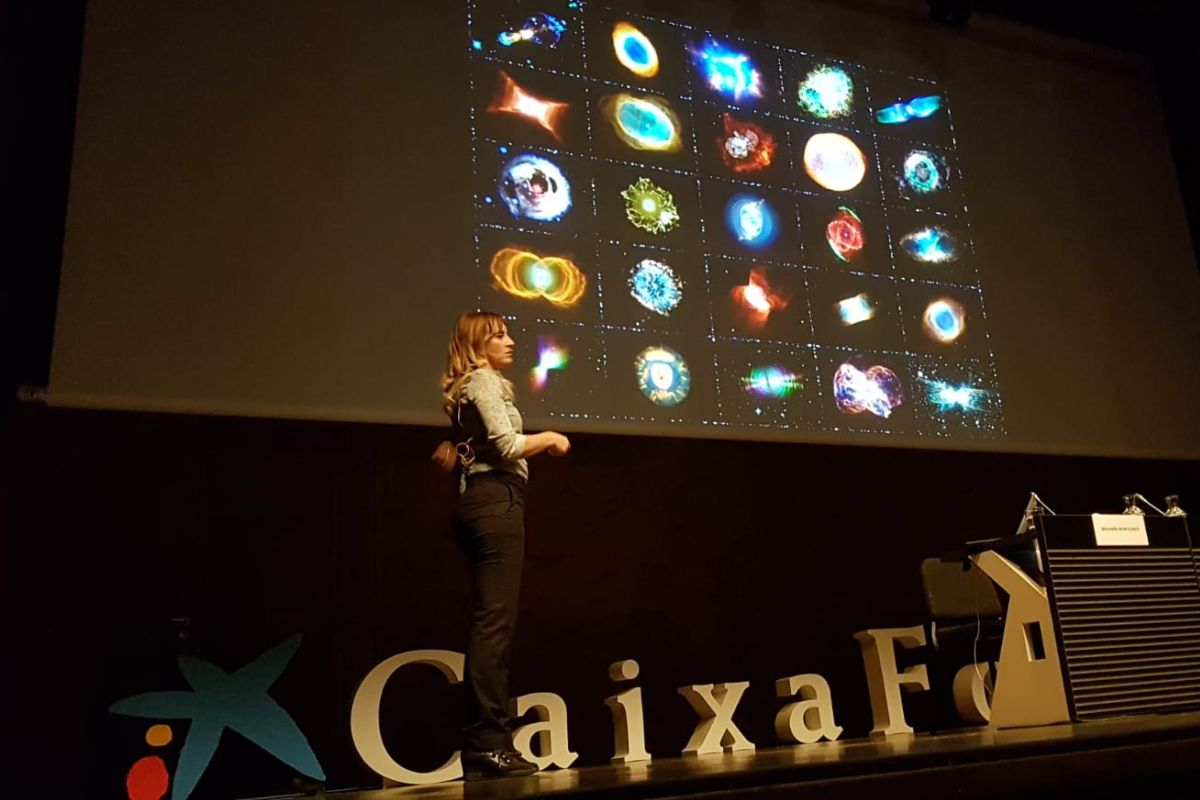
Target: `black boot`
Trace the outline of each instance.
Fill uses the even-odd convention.
[[[534,774],[537,770],[536,765],[524,759],[514,748],[499,748],[486,751],[475,751],[465,750],[460,754],[465,780],[474,780],[484,778],[526,776]]]

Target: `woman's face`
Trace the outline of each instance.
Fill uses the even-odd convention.
[[[484,343],[484,353],[491,367],[499,372],[513,363],[514,340],[510,336],[505,325],[497,331],[489,334]]]

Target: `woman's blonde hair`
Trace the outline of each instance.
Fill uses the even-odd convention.
[[[489,337],[505,329],[506,325],[504,318],[497,314],[485,311],[463,313],[457,321],[449,343],[447,359],[447,370],[441,380],[443,411],[453,418],[462,384],[469,375],[478,369],[491,368],[484,349]],[[512,398],[512,384],[501,375],[501,380],[508,398]]]

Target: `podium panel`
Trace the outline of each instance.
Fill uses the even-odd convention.
[[[1200,573],[1184,517],[1145,517],[1147,540],[1146,545],[1098,546],[1091,516],[1043,515],[1038,526],[1045,556],[1046,584],[1061,654],[1071,718],[1082,720],[1141,713],[1163,713],[1200,708]]]

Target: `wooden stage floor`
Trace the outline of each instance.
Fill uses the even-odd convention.
[[[998,731],[983,729],[793,746],[761,747],[756,752],[685,758],[665,756],[643,764],[550,770],[525,778],[445,783],[431,786],[331,792],[324,796],[341,800],[516,800],[520,798],[664,798],[687,797],[724,798],[877,798],[920,797],[930,800],[964,797],[1194,797],[1200,789],[1200,712],[1118,718],[1084,723]]]

